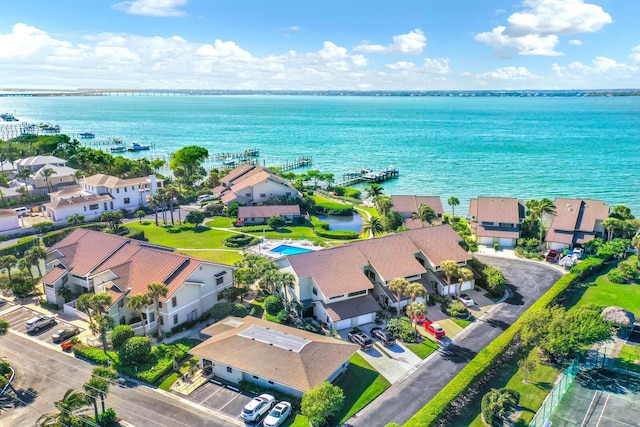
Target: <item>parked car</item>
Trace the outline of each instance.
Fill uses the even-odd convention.
[[[2,306],[7,303],[6,302],[4,299],[0,298],[0,306]]]
[[[214,200],[214,196],[212,195],[201,195],[197,197],[197,201],[198,203],[202,203],[208,201]]]
[[[292,408],[291,403],[286,401],[282,401],[277,404],[269,413],[267,417],[264,419],[263,424],[264,427],[277,427],[281,426],[291,413]]]
[[[576,259],[582,259],[584,255],[584,250],[581,248],[574,248],[572,249],[573,255],[574,255],[578,258]]]
[[[396,340],[393,334],[389,330],[380,328],[372,328],[371,331],[372,336],[381,342],[386,346],[390,346],[395,344]]]
[[[446,336],[446,333],[442,327],[438,324],[433,322],[427,321],[424,325],[424,329],[429,333],[435,337],[436,339],[440,339]]]
[[[557,263],[560,258],[560,252],[556,250],[550,250],[546,253],[545,257],[545,261],[553,263]]]
[[[80,332],[79,328],[75,327],[69,327],[71,328],[60,329],[55,332],[52,336],[53,343],[54,342],[64,341],[76,335]]]
[[[55,322],[55,318],[52,316],[44,315],[40,315],[30,319],[26,322],[25,327],[27,332],[36,332],[45,327],[53,325]]]
[[[256,397],[245,406],[242,411],[241,416],[245,421],[254,421],[258,420],[267,413],[268,413],[275,403],[275,399],[272,395],[266,394],[262,394]]]
[[[359,328],[355,328],[348,333],[348,339],[352,342],[361,346],[361,350],[365,351],[373,347],[373,342],[369,336],[363,332]]]
[[[62,350],[65,351],[69,351],[72,349],[73,345],[72,341],[64,341],[61,345]]]
[[[475,305],[475,302],[468,294],[462,293],[458,298],[459,301],[467,307],[470,307]]]

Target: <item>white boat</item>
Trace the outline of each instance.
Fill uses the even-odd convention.
[[[149,145],[145,145],[134,142],[133,144],[126,149],[129,151],[136,151],[149,150],[150,148],[150,146]]]

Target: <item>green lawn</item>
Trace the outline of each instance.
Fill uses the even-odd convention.
[[[213,262],[225,264],[229,265],[233,265],[238,261],[242,260],[243,256],[241,252],[233,250],[180,250],[179,253],[189,256],[193,257],[207,260]]]
[[[632,312],[636,318],[640,318],[640,284],[616,284],[611,282],[607,279],[606,274],[610,269],[606,269],[594,282],[585,283],[577,289],[570,293],[566,303],[567,308],[577,307],[591,303],[603,306],[618,306]]]
[[[625,344],[621,350],[619,355],[615,362],[619,368],[635,372],[640,372],[640,347],[633,345],[629,345]]]
[[[205,222],[206,225],[210,227],[225,228],[232,228],[234,227],[232,223],[235,221],[235,218],[225,217],[213,217],[212,219],[207,222]]]
[[[354,209],[357,210],[362,210],[366,211],[373,217],[379,217],[380,215],[376,208],[374,207],[360,206],[358,206]]]
[[[465,319],[460,319],[452,317],[451,320],[456,324],[462,328],[464,328],[474,321],[475,321],[475,318]]]
[[[557,368],[541,363],[537,348],[528,352],[524,351],[517,353],[513,360],[503,366],[472,402],[467,404],[466,411],[454,420],[454,424],[476,427],[484,427],[480,417],[482,396],[492,388],[509,388],[517,391],[521,394],[520,404],[522,412],[515,424],[518,427],[526,427],[531,420],[551,389],[553,384],[560,372]],[[523,382],[523,377],[517,366],[517,361],[526,357],[536,361],[537,366],[528,379],[528,383]]]
[[[438,344],[430,340],[424,340],[424,343],[413,343],[415,344],[405,343],[404,345],[415,354],[423,360],[439,348]]]
[[[185,225],[179,226],[155,226],[154,221],[148,221],[141,224],[137,223],[130,223],[126,225],[132,229],[139,229],[143,230],[147,239],[152,243],[175,248],[226,248],[223,243],[224,239],[232,235],[233,233],[201,227],[195,232],[193,227]]]

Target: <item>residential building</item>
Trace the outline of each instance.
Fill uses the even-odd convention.
[[[517,240],[520,236],[521,224],[525,216],[525,206],[516,198],[492,197],[479,197],[470,201],[469,215],[471,232],[476,238],[478,245],[492,246],[496,243],[502,247],[515,247]]]
[[[273,388],[284,393],[301,398],[303,393],[326,381],[331,382],[347,369],[350,357],[358,350],[358,346],[344,341],[256,318],[251,316],[243,318],[228,317],[202,330],[202,334],[210,336],[206,341],[191,349],[189,353],[200,358],[201,367],[206,372],[211,372],[217,377],[236,384],[243,380],[255,383],[266,388]]]
[[[238,222],[246,225],[261,224],[265,224],[270,217],[278,216],[285,220],[292,221],[296,220],[299,218],[305,218],[301,214],[299,205],[261,205],[259,206],[239,206],[238,211]]]
[[[434,223],[440,223],[444,214],[444,208],[440,197],[436,196],[395,195],[392,195],[391,198],[394,211],[400,214],[403,220],[403,226],[411,229],[420,228],[431,225],[430,224],[421,222],[420,220],[412,218],[418,213],[418,211],[421,205],[429,206],[433,210],[437,217],[437,221]]]
[[[220,197],[222,202],[226,205],[236,202],[248,205],[265,204],[273,204],[274,200],[281,197],[298,198],[302,197],[301,193],[299,192],[285,180],[269,170],[261,166],[243,165],[229,172],[226,176],[221,179],[221,185],[213,189],[212,194],[216,197]]]
[[[108,211],[125,209],[129,211],[134,211],[149,204],[149,200],[163,184],[162,180],[158,180],[154,175],[143,177],[125,179],[103,174],[97,174],[82,179],[79,185],[63,189],[50,195],[51,201],[45,205],[48,215],[52,221],[62,221],[74,214],[80,214],[90,218],[95,218]]]
[[[384,307],[398,305],[397,296],[387,288],[394,278],[404,278],[411,282],[420,282],[429,293],[437,292],[443,295],[455,294],[457,284],[448,284],[440,267],[442,261],[453,260],[463,267],[472,257],[458,244],[462,239],[448,224],[406,231],[317,251],[289,256],[277,261],[280,268],[295,275],[295,288],[285,290],[289,299],[293,298],[312,311],[315,318],[332,328],[339,330],[373,322],[377,311]],[[473,289],[474,279],[461,284],[461,290]],[[400,308],[411,302],[409,296],[401,295]]]
[[[53,156],[33,156],[17,160],[15,163],[18,172],[25,168],[30,169],[34,173],[41,169],[42,167],[47,165],[51,166],[66,167],[66,160]]]
[[[545,240],[549,249],[553,249],[560,250],[582,244],[597,237],[603,237],[605,232],[602,222],[609,217],[610,210],[610,206],[602,201],[599,200],[556,198],[554,202],[556,209],[555,215],[551,215],[545,214],[544,220],[548,228]]]
[[[107,313],[114,318],[116,324],[134,324],[138,333],[142,332],[139,316],[127,309],[127,302],[133,295],[146,293],[149,284],[156,282],[164,283],[169,289],[167,296],[160,299],[160,311],[159,326],[165,332],[182,323],[196,319],[222,299],[221,291],[233,285],[233,266],[215,263],[175,253],[172,249],[136,240],[86,229],[77,229],[64,239],[48,249],[47,272],[42,278],[47,302],[64,306],[65,312],[83,317],[75,308],[75,300],[65,305],[61,290],[64,285],[76,296],[92,292],[107,292],[112,298],[112,303]],[[142,314],[142,318],[148,321],[147,331],[157,329],[153,305],[149,305]]]
[[[26,180],[26,184],[31,186],[31,194],[38,195],[45,195],[57,191],[61,188],[77,184],[77,180],[76,176],[77,170],[66,166],[53,165],[47,164],[38,169],[31,177]],[[52,170],[51,176],[47,176],[47,170]]]
[[[0,209],[0,232],[15,229],[20,228],[19,217],[18,213],[13,209]]]

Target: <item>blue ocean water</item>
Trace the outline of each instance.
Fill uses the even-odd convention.
[[[261,154],[260,161],[267,165],[278,165],[304,155],[313,156],[313,168],[334,173],[338,181],[345,172],[361,168],[382,169],[392,165],[400,169],[400,178],[383,183],[386,194],[441,195],[447,210],[446,199],[454,194],[462,201],[456,212],[467,213],[469,199],[478,195],[518,197],[522,199],[560,196],[602,199],[611,204],[626,204],[640,217],[640,156],[640,97],[443,97],[235,96],[136,96],[0,98],[0,112],[8,112],[25,121],[57,123],[69,135],[89,131],[95,133],[97,141],[120,137],[125,143],[138,142],[154,147],[148,152],[122,154],[126,156],[166,156],[182,146],[195,144],[207,148],[211,154],[258,148]]]

